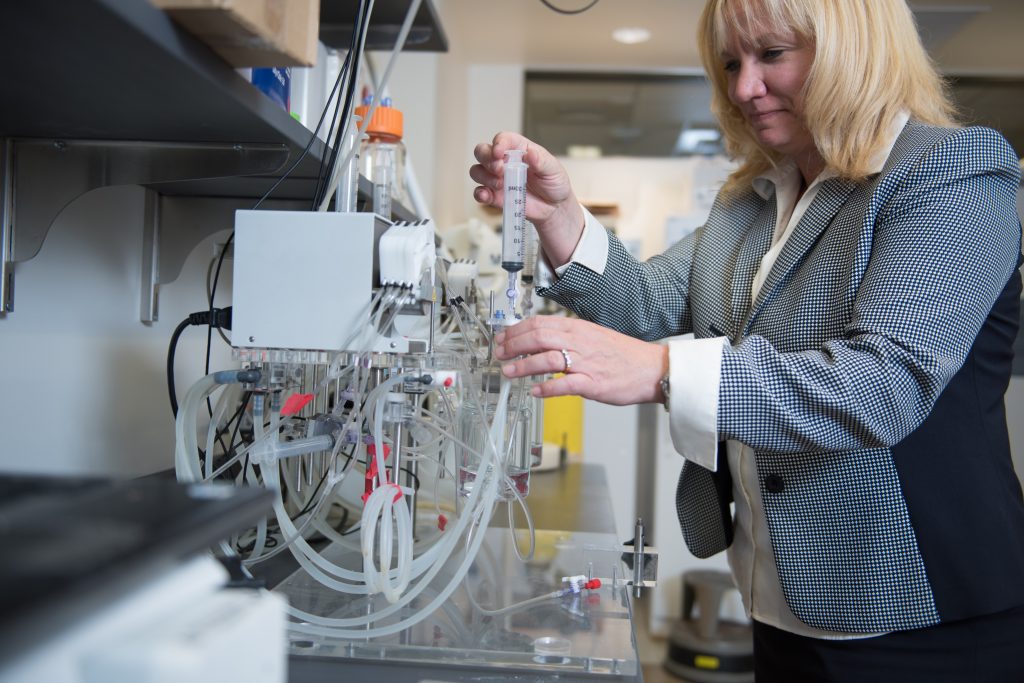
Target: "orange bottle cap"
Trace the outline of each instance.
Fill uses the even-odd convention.
[[[402,139],[403,131],[403,115],[401,111],[392,107],[378,106],[375,110],[365,131],[370,135],[388,135]],[[354,113],[364,120],[369,107],[365,104],[355,107]]]

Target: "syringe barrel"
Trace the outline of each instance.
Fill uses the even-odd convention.
[[[538,238],[535,226],[529,221],[525,221],[524,238],[524,266],[522,276],[522,280],[525,284],[529,284],[533,282],[535,276],[537,252],[538,248]]]
[[[522,160],[523,151],[514,149],[506,151],[505,158],[504,183],[504,197],[502,231],[502,269],[511,272],[522,270],[524,258],[524,246],[527,167]]]

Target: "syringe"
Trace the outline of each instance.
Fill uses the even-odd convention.
[[[516,293],[516,274],[524,268],[524,249],[527,166],[522,160],[524,150],[512,149],[505,152],[503,217],[502,230],[502,268],[508,272],[508,288],[506,293],[509,303],[509,313],[514,316]]]

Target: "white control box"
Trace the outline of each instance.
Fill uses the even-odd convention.
[[[232,345],[239,348],[319,350],[337,351],[351,336],[356,326],[367,321],[367,306],[373,295],[376,263],[375,246],[380,236],[391,224],[373,213],[239,210],[235,217]]]

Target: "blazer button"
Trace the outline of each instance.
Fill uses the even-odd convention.
[[[767,491],[771,493],[781,493],[785,487],[785,483],[782,477],[776,474],[770,474],[765,477],[764,484]]]

